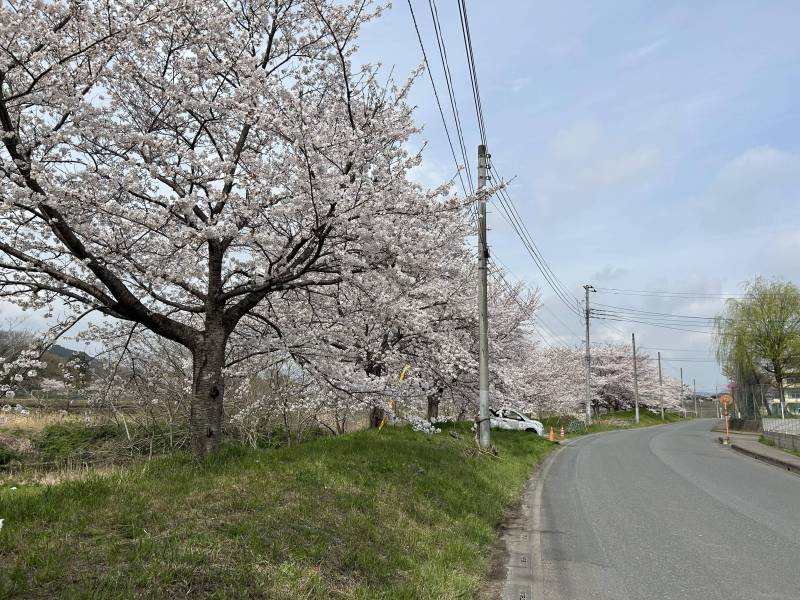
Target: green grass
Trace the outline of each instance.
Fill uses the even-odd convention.
[[[532,468],[552,447],[534,435],[497,431],[493,438],[500,457],[475,456],[473,438],[463,427],[459,440],[445,433],[425,436],[405,428],[385,428],[383,432],[365,431],[275,450],[226,449],[221,455],[199,465],[184,454],[161,458],[111,474],[46,486],[23,486],[11,491],[12,481],[5,481],[0,492],[0,516],[7,520],[0,534],[0,597],[69,598],[121,597],[262,598],[450,599],[476,597],[486,569],[498,522],[517,497]]]
[[[586,428],[582,426],[576,427],[574,418],[558,417],[550,417],[542,420],[547,433],[552,426],[556,437],[560,434],[560,426],[564,426],[569,435],[586,434],[637,427],[644,427],[680,421],[684,418],[672,413],[665,413],[665,420],[661,420],[660,413],[653,413],[646,409],[640,409],[640,422],[635,424],[635,410],[620,411],[604,415],[599,419],[595,419],[590,427]],[[573,423],[572,428],[569,423]]]

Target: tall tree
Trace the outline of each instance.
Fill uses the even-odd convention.
[[[8,0],[0,5],[0,294],[28,307],[42,307],[58,301],[138,324],[187,348],[193,357],[191,418],[192,448],[198,457],[218,450],[221,438],[226,344],[240,322],[277,293],[337,285],[351,274],[370,270],[373,252],[404,214],[412,214],[425,199],[406,179],[407,170],[419,162],[403,148],[414,127],[405,100],[408,87],[381,84],[375,67],[354,68],[351,63],[358,28],[381,11],[368,1],[308,0],[87,0],[83,2]]]
[[[771,374],[778,388],[782,417],[785,412],[785,396],[783,386],[788,370],[800,360],[800,289],[790,282],[768,281],[762,278],[758,278],[746,285],[744,298],[727,300],[724,313],[716,318],[717,357],[729,377],[739,383],[743,380],[742,370],[754,371],[759,368]]]

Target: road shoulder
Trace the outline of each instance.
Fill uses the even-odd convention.
[[[533,469],[520,494],[518,501],[505,517],[498,527],[496,539],[492,549],[491,564],[487,579],[482,587],[480,597],[493,600],[498,598],[518,600],[529,600],[533,597],[533,587],[536,575],[533,571],[536,553],[535,540],[536,542],[538,510],[537,500],[540,496],[541,482],[544,480],[551,464],[562,448],[557,444],[547,457]]]
[[[762,443],[752,436],[743,436],[735,434],[730,436],[730,444],[731,449],[739,453],[791,472],[800,476],[800,457],[796,457],[779,449],[773,448]]]

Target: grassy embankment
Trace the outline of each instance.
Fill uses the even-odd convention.
[[[551,448],[545,440],[519,433],[495,432],[494,439],[500,457],[475,456],[472,436],[463,427],[459,440],[445,432],[429,436],[401,428],[386,428],[383,432],[365,431],[275,450],[230,449],[201,465],[181,454],[45,487],[4,480],[0,492],[0,518],[6,519],[0,535],[0,597],[71,597],[362,598],[473,598],[486,570],[497,523],[516,498],[531,469]]]
[[[630,410],[616,412],[604,415],[599,419],[594,419],[593,424],[587,428],[582,426],[579,428],[569,427],[570,422],[574,422],[574,418],[552,417],[541,420],[545,426],[546,434],[552,426],[557,439],[562,425],[567,429],[574,429],[568,432],[568,436],[579,435],[637,427],[644,427],[682,421],[684,417],[671,413],[665,413],[665,420],[661,420],[660,413],[653,413],[646,409],[640,409],[640,424],[635,424],[635,410]]]

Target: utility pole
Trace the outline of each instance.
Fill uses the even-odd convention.
[[[686,412],[684,400],[685,400],[683,386],[683,371],[681,366],[680,371],[680,387],[679,398],[681,406],[684,412],[684,417],[686,417]]]
[[[696,390],[696,381],[693,377],[693,387],[694,409],[696,419],[699,415],[698,414],[698,406]]]
[[[591,406],[591,401],[590,370],[591,366],[590,343],[590,316],[589,293],[597,291],[590,283],[583,286],[585,293],[585,325],[586,341],[585,364],[585,387],[586,415],[587,425],[591,425],[592,421]]]
[[[481,449],[489,449],[491,445],[490,417],[489,406],[489,373],[488,350],[488,262],[489,253],[487,241],[486,212],[486,199],[483,193],[487,178],[487,159],[486,146],[481,144],[478,148],[478,194],[479,216],[478,220],[479,230],[478,235],[479,305],[479,444]]]
[[[664,406],[663,383],[662,377],[661,358],[660,350],[658,353],[658,370],[659,378],[660,396],[660,400],[661,418],[663,422],[665,419]]]
[[[636,334],[632,333],[633,360],[634,380],[635,402],[635,421],[638,425],[639,421],[640,423],[639,408],[638,374],[637,361],[636,356],[635,335]]]

